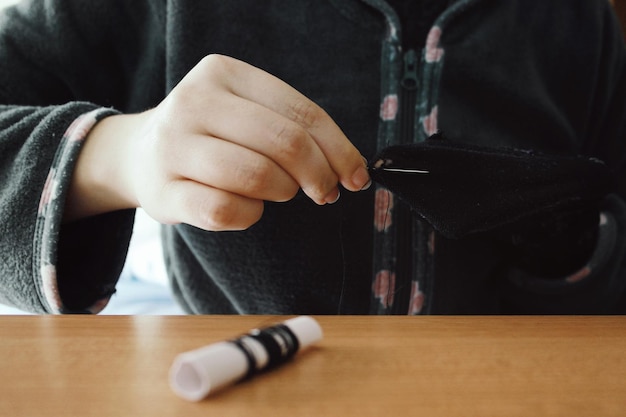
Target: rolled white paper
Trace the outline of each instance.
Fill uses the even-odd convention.
[[[248,375],[265,369],[271,364],[275,364],[287,359],[300,350],[304,349],[321,340],[323,336],[322,329],[316,320],[308,316],[301,316],[289,319],[280,324],[262,329],[256,329],[232,341],[220,342],[178,355],[175,359],[170,371],[170,386],[176,394],[185,399],[192,401],[198,401],[204,398],[210,393],[234,383]],[[262,338],[257,335],[262,334],[268,338],[275,349],[269,349]],[[282,329],[286,326],[291,333]],[[255,369],[249,369],[252,364]],[[294,335],[295,341],[290,340]]]

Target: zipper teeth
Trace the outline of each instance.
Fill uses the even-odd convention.
[[[413,243],[414,235],[412,215],[407,206],[399,205],[396,212],[397,226],[396,233],[396,290],[393,314],[407,314],[414,266],[413,257]],[[406,144],[414,142],[414,130],[416,113],[417,91],[419,86],[417,53],[410,49],[403,53],[403,68],[399,84],[400,102],[400,109],[398,131],[400,142]]]
[[[381,124],[377,144],[382,148],[390,145],[390,135],[402,133],[402,139],[407,138],[407,142],[413,142],[418,137],[417,132],[421,128],[414,110],[417,103],[417,92],[412,93],[416,96],[410,99],[414,104],[412,110],[404,106],[408,97],[403,97],[407,94],[394,76],[398,74],[397,59],[402,50],[399,44],[401,27],[398,17],[394,10],[383,0],[361,0],[379,10],[385,18],[387,31],[383,43],[383,53],[382,58],[383,68],[388,72],[390,65],[393,70],[393,75],[388,78],[382,80],[386,94],[397,94],[398,99],[402,101],[399,109],[401,117],[393,122],[407,124],[403,119],[407,113],[412,114],[411,119],[408,124],[414,127],[407,132],[406,127],[395,125],[395,133],[383,128],[390,124]],[[413,262],[420,254],[414,254],[412,248],[413,239],[423,243],[426,241],[421,223],[413,222],[410,217],[402,226],[395,224],[392,229],[395,242],[391,242],[379,233],[375,235],[375,245],[380,244],[384,249],[391,243],[395,250],[400,249],[397,254],[400,258],[408,256],[409,265],[405,269],[410,275],[412,270],[416,271],[420,268],[419,261]],[[395,297],[393,308],[381,307],[377,300],[370,306],[372,311],[378,314],[382,311],[397,314],[407,314],[408,303],[410,296],[412,276],[408,275],[402,282],[398,279],[395,287],[399,296]],[[468,9],[482,3],[487,0],[457,0],[450,3],[445,11],[435,20],[434,24],[444,30],[452,20]],[[374,263],[377,272],[380,266],[386,266],[388,261],[400,274],[400,259],[390,259],[387,254],[380,256],[376,255]],[[427,301],[432,293],[432,278],[427,278],[424,283],[423,291],[427,292]],[[407,239],[403,232],[408,228],[410,246],[407,251],[399,248]],[[423,307],[431,310],[430,301]],[[403,211],[397,205],[398,212]]]
[[[403,71],[402,78],[400,82],[401,100],[400,127],[401,143],[409,143],[413,142],[415,117],[415,110],[419,80],[418,75],[418,68],[417,55],[415,51],[411,49],[406,51],[403,56]]]

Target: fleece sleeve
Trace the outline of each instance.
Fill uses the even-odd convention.
[[[87,103],[74,102],[67,105],[35,108],[2,106],[0,114],[0,179],[0,214],[3,220],[0,226],[0,301],[27,311],[42,313],[96,312],[103,308],[113,292],[121,268],[132,228],[133,213],[116,213],[85,220],[78,224],[65,225],[61,223],[65,197],[76,159],[86,133],[101,118],[113,112],[108,109],[102,109]]]
[[[132,13],[124,9],[123,2],[78,2],[53,1],[26,1],[0,14],[0,218],[0,302],[34,313],[96,313],[102,309],[112,294],[124,261],[134,218],[134,210],[115,212],[69,224],[62,224],[64,202],[76,160],[83,141],[92,126],[104,117],[118,112],[112,108],[134,111],[124,87],[135,59],[144,59],[129,40],[126,52],[117,53],[114,46],[124,43],[109,36],[117,25],[110,24],[116,20],[121,28],[115,36],[135,39],[132,33],[124,33],[124,28],[139,30],[138,26],[123,23]],[[136,7],[145,7],[145,2],[135,2]]]

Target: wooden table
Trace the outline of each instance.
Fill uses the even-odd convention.
[[[599,416],[626,416],[626,317],[317,317],[325,332],[324,340],[316,347],[301,353],[290,364],[224,390],[198,404],[179,399],[169,388],[167,374],[174,357],[179,353],[240,334],[252,328],[280,321],[285,317],[251,316],[90,317],[86,316],[6,316],[0,318],[0,416],[14,417],[117,416],[222,416],[448,416]]]

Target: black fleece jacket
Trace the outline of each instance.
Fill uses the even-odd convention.
[[[473,234],[453,239],[446,238],[381,185],[360,193],[344,193],[336,205],[318,207],[301,194],[288,203],[267,203],[262,220],[247,231],[212,233],[181,225],[163,227],[163,237],[167,266],[178,301],[191,313],[333,314],[338,313],[564,313],[625,312],[624,221],[626,133],[626,54],[619,26],[606,0],[461,0],[447,2],[443,13],[406,32],[426,39],[404,39],[399,17],[381,0],[220,1],[160,0],[25,1],[0,16],[0,301],[34,312],[98,312],[114,292],[132,230],[133,211],[117,212],[63,225],[61,219],[65,194],[84,135],[103,117],[119,112],[136,112],[155,106],[202,57],[213,52],[234,56],[278,76],[322,106],[368,159],[390,145],[421,142],[434,131],[443,131],[445,140],[491,148],[503,147],[597,158],[605,163],[615,179],[612,196],[596,205],[602,215],[595,249],[588,259],[575,259],[576,269],[557,279],[519,268],[511,260],[516,248],[489,234]],[[407,93],[400,84],[406,74],[414,74],[418,88]],[[413,48],[417,57],[416,72],[403,70]],[[405,21],[416,25],[421,15]],[[454,165],[440,163],[453,172]]]

